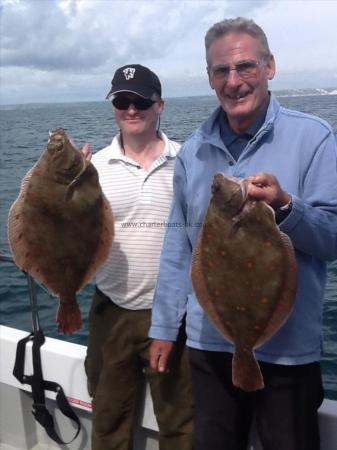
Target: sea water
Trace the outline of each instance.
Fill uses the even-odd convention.
[[[79,147],[88,142],[93,153],[109,144],[117,130],[113,117],[110,102],[17,105],[0,107],[0,251],[10,253],[7,238],[7,218],[9,207],[18,195],[22,178],[38,159],[47,143],[49,130],[61,127],[65,129]],[[26,277],[11,263],[0,263],[0,323],[9,326],[29,331],[32,329],[29,297]],[[216,99],[212,96],[166,99],[165,109],[161,119],[161,129],[172,139],[182,143],[201,122],[208,117],[217,105]],[[322,363],[325,389],[327,398],[337,399],[337,262],[329,264],[324,309],[324,351]],[[88,312],[94,285],[90,283],[78,295],[84,322],[82,329],[70,337],[57,332],[57,326],[55,322],[57,299],[51,296],[40,286],[36,286],[40,323],[45,335],[86,345],[88,330]],[[288,107],[317,115],[325,119],[337,130],[337,119],[336,96],[317,96],[279,97],[280,103]]]

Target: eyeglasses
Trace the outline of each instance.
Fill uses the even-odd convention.
[[[135,109],[140,110],[146,110],[150,108],[156,101],[150,100],[152,99],[143,98],[141,97],[132,99],[127,97],[121,96],[116,96],[112,101],[113,106],[117,109],[120,110],[127,110],[131,104],[133,105]]]
[[[245,60],[247,61],[242,61],[232,66],[225,64],[216,65],[206,69],[211,77],[224,81],[228,79],[230,71],[235,70],[240,78],[246,79],[252,78],[257,76],[259,67],[262,65],[262,61],[249,60]]]

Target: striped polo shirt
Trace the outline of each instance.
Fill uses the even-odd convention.
[[[160,132],[160,136],[165,144],[163,153],[156,159],[148,170],[144,170],[138,163],[123,154],[120,144],[120,134],[114,137],[112,144],[93,155],[92,162],[98,171],[100,183],[104,193],[111,205],[114,217],[115,235],[109,258],[96,275],[96,283],[99,289],[116,304],[127,309],[148,309],[152,307],[155,283],[159,267],[160,254],[172,197],[174,160],[181,145],[168,139],[164,133]]]

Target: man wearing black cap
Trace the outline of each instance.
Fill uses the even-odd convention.
[[[112,207],[115,224],[115,236],[109,259],[96,276],[96,287],[89,319],[89,336],[86,366],[89,391],[93,398],[92,450],[132,450],[132,434],[139,396],[142,390],[145,378],[149,381],[155,412],[160,432],[159,440],[160,450],[192,450],[192,401],[184,334],[181,329],[181,338],[176,345],[169,372],[165,374],[150,374],[148,367],[149,328],[152,304],[161,248],[172,196],[172,182],[174,161],[179,146],[158,129],[159,119],[164,106],[161,96],[161,85],[157,76],[146,67],[136,64],[131,64],[120,68],[115,72],[107,98],[113,97],[112,101],[115,118],[120,130],[110,145],[94,155],[92,161],[98,171],[102,188]]]

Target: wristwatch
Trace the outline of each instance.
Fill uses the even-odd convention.
[[[285,205],[279,208],[275,211],[275,219],[277,224],[278,224],[284,220],[288,216],[292,209],[292,198],[290,198],[289,202]]]

